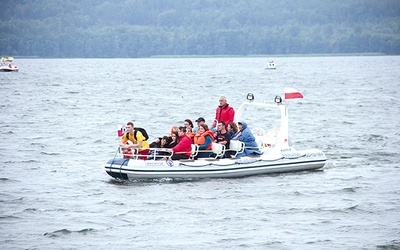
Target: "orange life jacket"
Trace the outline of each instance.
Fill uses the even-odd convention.
[[[210,136],[212,141],[214,140],[214,133],[210,131],[206,131],[202,134],[196,134],[194,137],[194,144],[201,145],[205,144],[206,140],[205,138],[207,135]],[[207,150],[211,149],[212,147],[212,143],[210,143],[206,149]]]

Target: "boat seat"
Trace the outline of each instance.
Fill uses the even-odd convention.
[[[198,154],[199,150],[199,146],[196,144],[191,144],[191,152],[190,159],[194,159]]]
[[[225,152],[225,145],[218,143],[213,142],[212,145],[212,151],[215,156],[214,157],[215,159],[220,158],[222,158],[224,156]]]
[[[233,152],[230,154],[234,157],[235,157],[239,154],[243,152],[244,152],[245,146],[244,142],[242,142],[238,140],[232,140],[230,141],[229,150]]]

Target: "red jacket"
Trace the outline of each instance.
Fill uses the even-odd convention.
[[[191,149],[192,139],[185,134],[179,138],[179,142],[176,146],[172,148],[172,151],[174,152],[174,156],[176,154],[184,154],[189,157],[190,157],[192,148]]]
[[[225,107],[218,106],[216,109],[216,112],[215,119],[213,123],[212,127],[215,127],[216,125],[216,120],[219,122],[224,121],[226,125],[226,128],[232,121],[233,123],[234,119],[235,112],[233,108],[228,105],[227,103]]]

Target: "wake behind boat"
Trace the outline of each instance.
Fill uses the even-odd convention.
[[[118,150],[114,158],[110,159],[105,166],[105,170],[111,177],[124,180],[143,179],[166,178],[207,178],[240,177],[262,174],[312,170],[321,169],[325,164],[327,159],[325,155],[321,150],[315,149],[297,150],[289,144],[288,123],[288,112],[286,99],[302,98],[302,93],[290,88],[285,88],[285,102],[282,104],[282,98],[278,96],[275,97],[275,103],[255,102],[253,94],[248,94],[247,101],[240,106],[235,116],[235,121],[241,121],[247,109],[256,108],[258,117],[262,115],[261,111],[274,109],[279,111],[280,116],[279,123],[279,127],[267,130],[257,127],[252,130],[262,155],[254,155],[242,157],[236,157],[245,150],[245,144],[237,140],[231,140],[229,150],[233,158],[222,158],[226,150],[225,146],[217,143],[213,143],[211,151],[215,157],[194,159],[199,152],[197,145],[192,144],[191,158],[186,160],[173,160],[165,159],[165,155],[159,156],[156,153],[147,160],[140,160],[138,155],[134,155],[130,158],[124,158],[121,150]],[[165,149],[153,149],[155,153],[163,151]]]

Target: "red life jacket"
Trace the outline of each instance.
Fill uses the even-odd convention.
[[[234,109],[227,104],[227,105],[223,107],[219,106],[216,108],[216,112],[215,119],[216,120],[219,122],[224,121],[227,129],[228,124],[234,121],[234,117],[235,113]]]

